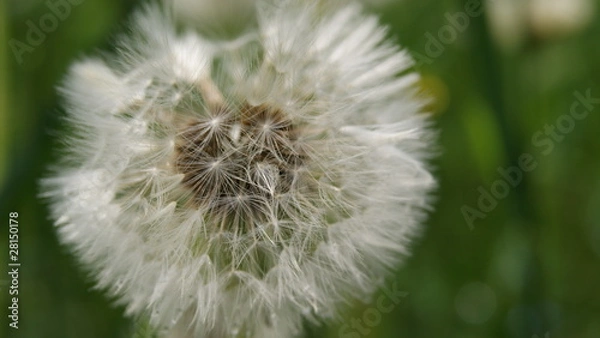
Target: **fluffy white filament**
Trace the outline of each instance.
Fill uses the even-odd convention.
[[[318,6],[302,1],[288,1],[279,6],[257,4],[258,22],[255,30],[233,42],[210,41],[191,30],[179,34],[161,8],[149,7],[136,14],[131,35],[120,41],[118,54],[111,60],[87,59],[73,65],[61,91],[67,102],[67,119],[75,133],[66,140],[63,160],[43,183],[43,195],[50,199],[53,217],[61,238],[93,272],[99,286],[117,297],[131,315],[149,314],[152,325],[168,332],[198,337],[292,337],[300,332],[303,318],[314,321],[335,317],[338,306],[350,298],[369,295],[408,252],[409,239],[419,229],[434,181],[423,163],[431,152],[431,139],[414,86],[419,77],[407,71],[411,65],[409,56],[384,40],[386,33],[374,17],[362,15],[358,5]]]

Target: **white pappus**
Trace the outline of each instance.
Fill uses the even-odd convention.
[[[419,77],[410,71],[411,57],[386,40],[386,31],[373,16],[362,14],[360,6],[352,3],[327,6],[294,0],[275,6],[257,0],[257,22],[252,31],[231,42],[209,40],[193,29],[178,31],[164,7],[150,5],[136,13],[130,34],[119,41],[117,52],[112,57],[84,59],[73,65],[61,88],[72,135],[66,137],[61,159],[42,183],[42,195],[50,201],[52,215],[61,239],[92,272],[97,284],[126,305],[128,315],[148,314],[152,325],[168,335],[186,337],[293,337],[301,332],[303,319],[316,322],[336,317],[338,307],[351,299],[370,295],[408,253],[409,242],[423,220],[435,182],[427,168],[433,138],[415,85]]]

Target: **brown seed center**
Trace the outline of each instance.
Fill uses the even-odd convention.
[[[208,214],[222,223],[219,227],[236,231],[242,228],[253,227],[256,222],[265,221],[271,215],[277,215],[278,199],[293,191],[301,189],[302,173],[306,156],[298,142],[298,129],[281,110],[262,105],[256,107],[245,104],[236,110],[221,108],[215,109],[204,117],[197,117],[180,132],[177,144],[177,157],[175,163],[177,170],[184,175],[183,183],[192,193],[194,204],[206,210]]]

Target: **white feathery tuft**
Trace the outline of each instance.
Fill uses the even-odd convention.
[[[180,35],[163,9],[152,5],[136,14],[131,35],[120,40],[119,51],[111,61],[92,59],[77,62],[71,69],[61,90],[66,99],[67,121],[76,131],[67,139],[62,161],[43,182],[43,196],[51,201],[51,211],[61,239],[93,273],[98,284],[125,304],[129,315],[148,314],[152,325],[174,336],[217,337],[293,337],[301,332],[303,319],[316,322],[336,317],[340,304],[371,294],[389,272],[407,255],[410,238],[416,234],[428,208],[429,193],[436,184],[424,163],[432,154],[432,136],[414,87],[419,77],[410,71],[411,57],[386,40],[386,32],[374,17],[362,14],[359,5],[317,6],[306,1],[290,0],[275,6],[258,2],[256,28],[236,41],[221,42],[207,39],[191,28]]]

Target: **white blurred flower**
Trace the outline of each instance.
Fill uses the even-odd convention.
[[[549,39],[573,34],[587,27],[594,17],[595,9],[594,1],[588,0],[504,0],[502,1],[489,1],[486,5],[486,13],[490,20],[492,33],[501,46],[511,50],[516,49],[525,43],[532,37],[539,39]]]
[[[512,50],[516,49],[523,44],[528,37],[528,20],[527,1],[519,0],[504,0],[500,1],[487,1],[485,7],[486,11],[486,15],[489,19],[491,32],[498,44],[507,49]]]
[[[544,37],[566,35],[579,31],[588,25],[592,20],[595,10],[594,2],[590,0],[530,0],[530,8],[531,24],[534,31],[537,35]]]
[[[73,66],[62,88],[67,104],[67,120],[76,131],[68,140],[62,162],[43,183],[43,195],[51,200],[52,213],[61,238],[93,272],[99,284],[126,305],[128,315],[149,314],[152,325],[175,336],[218,337],[292,337],[300,332],[303,318],[313,321],[335,317],[338,306],[349,299],[369,295],[408,252],[410,238],[418,231],[434,181],[423,162],[431,153],[431,137],[425,117],[418,113],[424,103],[415,97],[418,76],[408,71],[412,63],[407,55],[385,40],[385,32],[374,17],[362,15],[358,6],[349,4],[338,8],[310,6],[308,2],[291,0],[280,6],[257,5],[258,25],[252,33],[226,43],[210,42],[193,30],[180,35],[160,8],[150,7],[137,13],[132,35],[120,42],[119,54],[111,60],[86,59]]]

